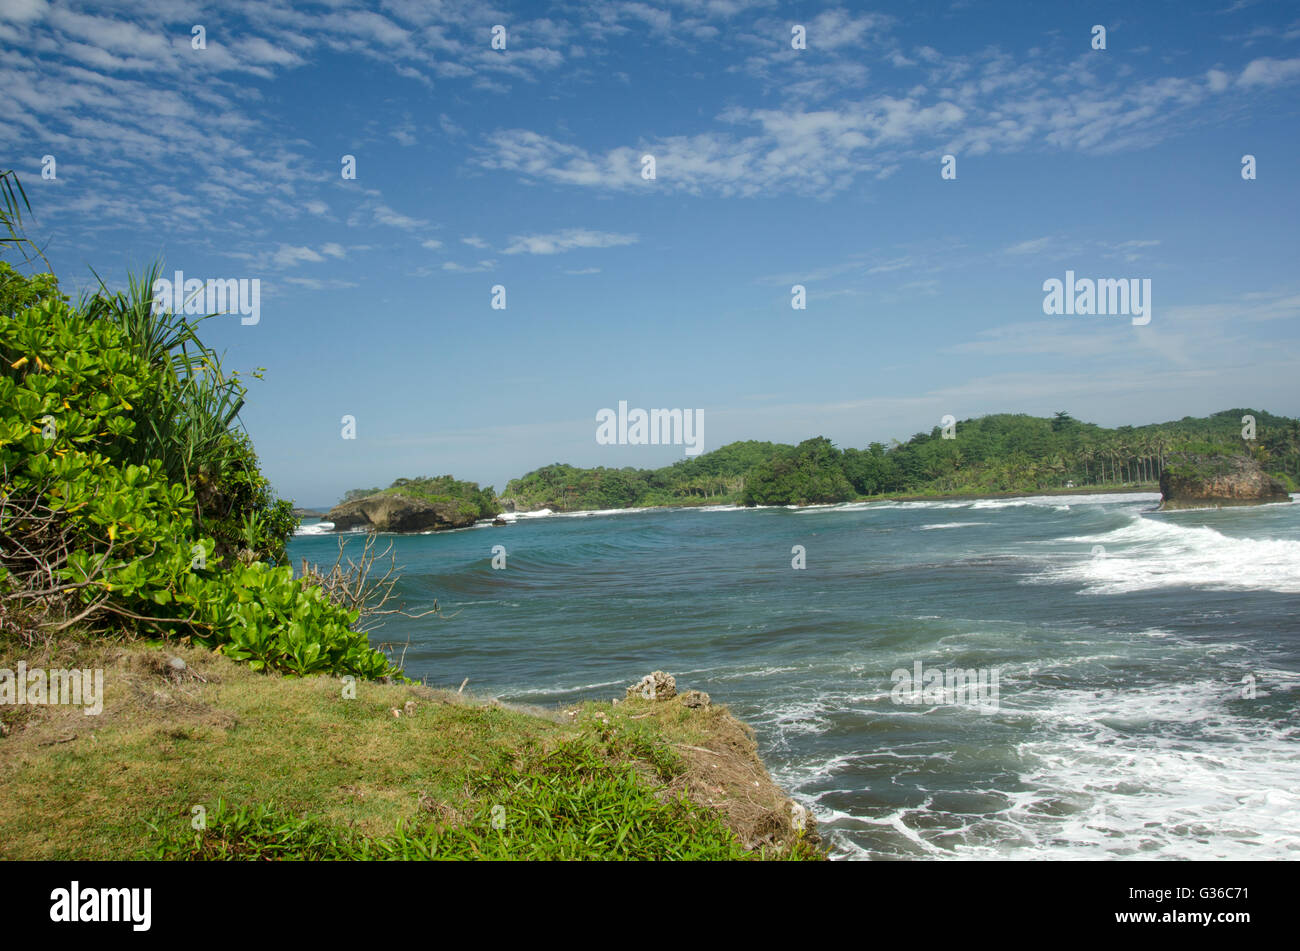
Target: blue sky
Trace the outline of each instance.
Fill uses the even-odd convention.
[[[755,2],[377,3],[58,3],[0,0],[0,166],[17,168],[35,208],[33,231],[70,289],[97,272],[114,281],[158,258],[190,277],[260,279],[262,319],[254,326],[227,315],[205,324],[231,369],[267,368],[242,415],[277,490],[303,504],[329,504],[348,488],[443,472],[495,486],[542,464],[661,466],[683,457],[682,446],[598,446],[595,413],[606,406],[703,409],[705,450],[744,438],[796,441],[820,433],[847,447],[931,429],[943,415],[1066,411],[1108,425],[1157,421],[1245,405],[1300,415],[1300,132],[1300,4],[1268,2],[845,4]],[[1043,281],[1078,276],[1152,280],[1152,319],[1045,316]],[[791,285],[807,287],[807,309],[791,309]],[[357,179],[341,178],[342,155],[357,157]],[[791,49],[791,26],[805,26],[807,49]],[[940,178],[943,155],[956,156],[956,179]],[[343,415],[356,417],[357,439],[341,439]],[[641,177],[641,155],[655,155],[656,179]],[[1242,180],[1244,154],[1256,156],[1257,179]],[[495,284],[506,287],[507,309],[490,308]],[[490,48],[495,24],[506,27],[506,50]],[[56,157],[56,178],[41,178],[43,155]],[[1096,24],[1106,26],[1106,50],[1091,48]],[[205,27],[206,49],[192,48],[193,25]]]

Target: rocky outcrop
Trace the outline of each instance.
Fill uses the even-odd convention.
[[[379,494],[341,504],[332,509],[325,517],[325,521],[333,522],[335,532],[357,529],[385,532],[419,532],[467,527],[476,522],[477,510],[466,515],[467,507],[458,501],[434,502],[396,494]]]
[[[709,695],[705,692],[697,690],[689,690],[684,693],[679,695],[677,699],[682,705],[692,709],[702,709],[707,708],[712,704]]]
[[[1244,455],[1200,455],[1185,453],[1171,455],[1160,478],[1162,498],[1161,510],[1259,504],[1290,501],[1290,496],[1282,483],[1262,470],[1256,460]]]
[[[657,670],[626,689],[626,698],[638,697],[649,700],[668,700],[676,695],[676,681],[674,676],[663,671]]]
[[[658,669],[627,688],[624,700],[614,701],[630,721],[653,717],[658,723],[678,762],[678,769],[666,788],[669,794],[683,793],[695,803],[717,811],[746,848],[777,855],[797,850],[805,855],[822,847],[816,820],[805,805],[790,798],[772,779],[760,757],[754,731],[723,706],[713,704],[707,694],[696,689],[678,693],[675,676]],[[604,729],[616,726],[602,710],[594,715]]]

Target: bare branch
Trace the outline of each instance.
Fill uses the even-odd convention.
[[[332,602],[347,609],[358,611],[362,620],[359,630],[368,632],[382,626],[384,619],[394,615],[414,619],[440,614],[436,599],[431,609],[414,614],[406,611],[403,605],[394,600],[394,589],[399,580],[392,541],[382,552],[376,550],[378,538],[373,532],[366,534],[359,557],[355,559],[349,556],[346,549],[348,539],[340,536],[338,556],[333,566],[327,570],[303,560],[301,576],[306,583],[320,586]],[[383,568],[383,575],[377,575],[378,568]]]

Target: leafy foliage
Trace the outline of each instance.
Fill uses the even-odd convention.
[[[521,508],[566,510],[702,503],[799,504],[892,494],[927,494],[1032,491],[1073,486],[1149,486],[1156,482],[1173,452],[1250,454],[1289,487],[1300,481],[1300,421],[1252,409],[1231,409],[1203,418],[1188,417],[1175,422],[1111,429],[1080,421],[1062,410],[1049,419],[1023,415],[1000,414],[957,422],[953,439],[946,439],[940,426],[906,440],[838,450],[821,436],[795,446],[743,441],[658,470],[581,468],[556,463],[509,482],[504,495]],[[1253,444],[1242,439],[1242,416],[1255,416],[1259,436]]]
[[[157,382],[144,390],[128,414],[135,425],[133,442],[123,450],[123,458],[132,463],[159,462],[168,480],[181,483],[195,493],[195,527],[214,537],[220,557],[286,563],[285,545],[294,528],[290,502],[275,499],[247,437],[236,426],[248,392],[236,373],[226,376],[220,356],[201,341],[197,330],[202,320],[154,308],[151,289],[161,270],[156,264],[139,277],[129,276],[126,291],[110,292],[101,280],[99,291],[78,306],[90,320],[111,323],[122,331],[123,346],[157,374]]]
[[[82,624],[103,632],[122,630],[186,636],[259,668],[302,675],[328,671],[373,678],[399,673],[356,629],[358,612],[333,604],[321,589],[297,581],[284,562],[284,541],[293,526],[288,502],[275,502],[246,437],[232,428],[243,387],[223,377],[216,356],[201,345],[188,321],[142,311],[142,283],[134,282],[128,295],[71,305],[46,276],[28,279],[7,268],[1,275],[8,312],[0,313],[0,617],[24,639]]]
[[[744,496],[745,504],[806,504],[842,502],[854,497],[854,489],[844,474],[841,454],[826,437],[815,437],[801,443],[793,449],[778,453],[754,469],[747,480]]]
[[[458,502],[461,515],[478,519],[493,517],[502,511],[501,504],[491,487],[481,489],[477,483],[458,480],[449,474],[438,477],[398,478],[387,489],[351,489],[343,497],[343,502],[384,494],[401,495],[433,502]]]
[[[583,469],[557,463],[531,472],[507,485],[504,496],[525,509],[549,508],[559,511],[579,509],[605,509],[655,505],[718,503],[737,501],[743,491],[746,473],[785,447],[770,442],[746,441],[730,444],[712,452],[656,470],[595,468]]]
[[[31,518],[9,517],[0,529],[5,542],[0,578],[7,581],[13,596],[50,603],[65,595],[99,616],[134,621],[138,630],[186,634],[256,667],[301,674],[335,671],[376,678],[393,672],[386,658],[369,648],[364,635],[354,631],[358,613],[333,606],[319,588],[306,587],[293,578],[292,569],[255,561],[224,564],[215,539],[196,530],[194,492],[187,484],[171,481],[160,462],[133,463],[137,425],[131,414],[151,389],[165,384],[165,372],[125,345],[121,329],[111,322],[91,319],[62,301],[49,299],[12,317],[0,315],[0,466],[6,503],[37,499],[50,516],[37,527]],[[66,542],[58,564],[30,564],[25,558],[33,528],[58,531]],[[32,588],[33,579],[47,574],[51,582]],[[67,615],[77,620],[91,615],[72,610]]]

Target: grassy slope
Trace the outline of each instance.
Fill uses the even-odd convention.
[[[260,674],[201,649],[65,642],[49,657],[20,654],[30,667],[104,667],[106,702],[101,716],[85,716],[79,708],[49,706],[1,707],[7,735],[0,739],[0,857],[12,859],[122,859],[149,854],[162,838],[192,839],[188,824],[194,804],[214,811],[219,797],[234,806],[268,805],[280,816],[305,817],[351,836],[390,838],[400,822],[415,830],[480,825],[494,801],[511,802],[510,833],[519,839],[502,839],[501,854],[633,857],[690,850],[693,837],[705,848],[720,835],[736,858],[744,848],[795,844],[794,854],[811,857],[813,836],[798,838],[790,827],[788,801],[766,776],[747,730],[721,707],[693,711],[674,701],[585,704],[566,712],[514,709],[420,686],[358,683],[356,700],[343,699],[341,681],[327,677],[292,679]],[[573,828],[532,830],[522,812],[540,787],[549,798],[536,812],[564,812],[555,802],[584,799]],[[608,814],[615,828],[623,819],[620,801],[630,801],[635,834],[616,843],[591,816]],[[20,655],[13,644],[0,644],[0,667],[15,668]],[[576,748],[578,767],[558,772],[549,765]],[[658,809],[681,794],[690,798],[689,814]],[[179,674],[165,665],[169,656],[183,657],[189,667]],[[592,769],[613,780],[591,792]],[[553,839],[562,833],[576,840],[557,852]],[[511,777],[508,790],[491,783],[504,770]],[[410,701],[414,712],[393,716]]]

